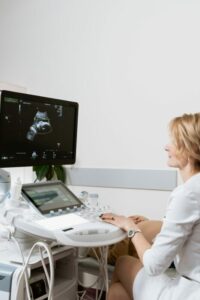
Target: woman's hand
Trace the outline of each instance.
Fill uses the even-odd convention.
[[[135,220],[130,217],[127,217],[110,213],[106,213],[99,216],[104,221],[106,222],[117,226],[123,230],[127,232],[130,229],[136,230],[139,229],[135,222],[133,221]],[[136,238],[131,239],[135,247],[141,262],[143,262],[143,257],[144,253],[147,249],[151,248],[151,245],[142,234],[138,234],[137,236],[136,234]]]
[[[132,218],[119,215],[118,215],[111,213],[107,213],[100,215],[100,218],[104,221],[106,222],[117,226],[125,231],[128,231],[130,229],[138,229],[137,225],[136,224]]]
[[[135,222],[133,223],[137,224],[144,221],[148,220],[149,219],[145,217],[140,215],[132,215],[134,216],[129,216],[129,218],[130,218]]]

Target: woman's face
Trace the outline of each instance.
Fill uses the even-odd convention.
[[[165,150],[168,154],[168,159],[167,164],[169,167],[173,167],[177,168],[182,169],[187,165],[188,161],[189,160],[185,157],[178,155],[177,154],[177,149],[175,145],[174,145],[172,141],[165,146]]]

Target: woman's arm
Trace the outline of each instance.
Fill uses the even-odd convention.
[[[131,229],[136,230],[140,230],[139,226],[137,226],[132,218],[118,215],[110,213],[105,214],[101,215],[102,220],[104,220],[104,221],[117,226],[127,232]],[[142,232],[141,230],[141,232],[137,232],[132,239],[131,239],[136,249],[138,255],[141,261],[142,263],[143,261],[143,257],[144,253],[147,249],[151,248],[151,245],[144,236]]]
[[[197,197],[193,192],[182,187],[174,191],[171,195],[165,218],[160,232],[157,236],[152,246],[141,233],[137,233],[132,240],[137,251],[141,261],[143,264],[146,271],[149,275],[158,275],[166,270],[184,245],[185,241],[190,237],[195,223],[200,219]],[[129,218],[118,216],[111,214],[106,214],[102,216],[104,220],[122,228],[123,230],[128,231],[128,229],[139,229],[139,224],[137,225]]]

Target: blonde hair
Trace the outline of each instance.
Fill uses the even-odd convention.
[[[200,169],[200,113],[197,113],[193,114],[185,114],[176,118],[172,119],[169,125],[170,132],[174,143],[177,149],[177,154],[183,155],[184,157],[188,157],[192,162],[195,169]]]

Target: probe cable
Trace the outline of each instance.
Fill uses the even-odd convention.
[[[41,258],[42,265],[47,279],[49,290],[48,300],[52,300],[53,299],[53,295],[54,275],[54,269],[53,258],[50,247],[49,247],[47,243],[41,242],[37,242],[33,245],[25,262],[24,256],[22,252],[21,248],[17,240],[12,236],[11,237],[12,241],[13,240],[17,247],[20,253],[22,260],[23,265],[23,269],[22,273],[21,273],[18,281],[20,282],[21,279],[24,274],[27,294],[28,300],[31,300],[32,298],[30,292],[30,288],[28,280],[28,274],[27,270],[30,259],[34,249],[37,247],[38,247]],[[42,247],[45,251],[46,250],[49,262],[50,270],[50,276],[49,274],[46,267],[43,256],[42,251]]]

